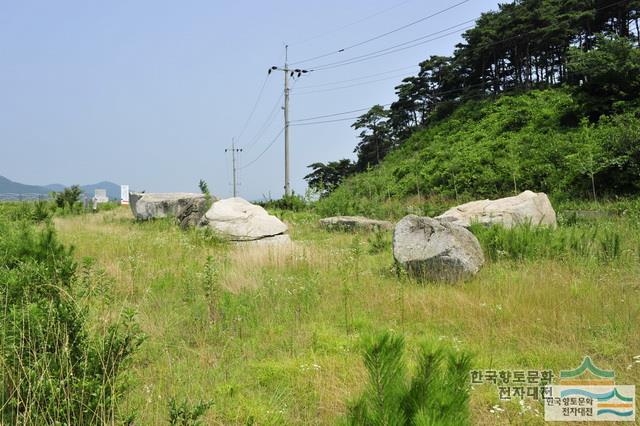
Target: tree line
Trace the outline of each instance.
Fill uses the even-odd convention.
[[[395,88],[397,99],[387,108],[376,104],[351,126],[359,132],[359,141],[354,151],[358,157],[355,162],[348,160],[310,164],[312,171],[305,177],[311,187],[325,194],[329,193],[348,175],[365,171],[381,162],[388,153],[401,144],[414,132],[446,117],[462,103],[504,93],[563,86],[571,91],[579,106],[572,124],[577,125],[581,117],[587,117],[594,123],[602,114],[610,114],[624,102],[631,102],[640,95],[640,0],[518,0],[499,6],[498,10],[483,13],[472,28],[462,34],[463,42],[457,45],[452,56],[432,56],[420,63],[417,75],[406,78]]]

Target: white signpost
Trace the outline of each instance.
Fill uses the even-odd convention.
[[[128,205],[129,203],[129,185],[121,185],[121,205]]]

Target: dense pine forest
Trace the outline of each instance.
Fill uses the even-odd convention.
[[[306,180],[326,199],[349,175],[363,174],[348,181],[348,192],[362,195],[368,199],[415,195],[476,196],[504,195],[520,189],[544,190],[553,194],[598,199],[599,195],[621,195],[636,192],[640,187],[640,126],[638,111],[640,88],[640,1],[520,0],[499,6],[499,10],[485,13],[466,31],[452,56],[432,56],[421,63],[419,74],[404,79],[396,88],[397,100],[388,106],[375,105],[351,126],[359,132],[359,142],[355,148],[357,159],[313,164]],[[355,210],[338,202],[335,195],[328,212]]]

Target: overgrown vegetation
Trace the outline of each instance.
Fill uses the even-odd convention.
[[[288,196],[286,195],[279,199],[273,200],[274,199],[269,199],[256,203],[264,208],[284,210],[287,211],[292,211],[296,212],[306,210],[309,206],[309,202],[299,195],[294,193]]]
[[[349,409],[348,424],[365,426],[384,425],[446,425],[455,426],[469,424],[469,376],[471,368],[471,357],[464,353],[452,353],[423,344],[417,355],[416,370],[412,378],[407,380],[407,362],[405,358],[405,343],[403,338],[386,332],[368,344],[364,354],[364,363],[368,373],[369,381],[364,392]]]
[[[640,380],[640,370],[632,360],[640,346],[640,292],[639,205],[635,199],[615,202],[599,201],[558,203],[559,228],[474,229],[488,257],[485,266],[473,280],[456,286],[420,285],[394,269],[388,233],[340,233],[324,231],[317,226],[318,215],[312,211],[276,210],[289,224],[295,247],[277,250],[220,244],[203,238],[200,233],[180,230],[171,220],[136,224],[126,208],[94,215],[66,216],[54,220],[63,240],[77,245],[77,258],[83,259],[77,282],[87,304],[87,320],[91,330],[103,328],[104,319],[117,317],[121,302],[136,309],[142,330],[149,336],[129,368],[132,386],[119,405],[123,413],[137,412],[140,424],[199,421],[205,424],[294,424],[350,422],[359,401],[370,400],[369,372],[361,357],[363,349],[374,347],[381,330],[392,330],[391,335],[404,340],[406,349],[402,351],[405,397],[413,381],[426,376],[420,369],[422,355],[441,347],[454,354],[473,353],[473,369],[565,369],[576,365],[586,353],[593,356],[598,364],[615,370],[621,382],[633,383]],[[542,425],[542,406],[534,400],[499,402],[495,387],[477,387],[469,391],[468,415],[470,424]],[[428,411],[433,417],[445,412],[450,393],[439,390],[417,400],[429,407],[413,418],[419,425]],[[414,211],[434,216],[450,206],[455,199],[412,200]],[[448,357],[443,354],[436,376],[441,384],[447,377]],[[595,219],[573,213],[596,209],[604,215]],[[561,320],[564,327],[549,329],[548,321]],[[208,410],[199,409],[203,401],[216,401]],[[375,406],[366,403],[368,414],[376,416]],[[104,287],[112,296],[106,297],[97,290]]]
[[[471,229],[481,243],[485,256],[494,261],[501,259],[505,259],[521,261],[548,258],[564,259],[576,261],[592,261],[602,263],[617,261],[623,254],[621,250],[623,237],[616,228],[609,223],[601,225],[587,224],[568,226],[555,228],[523,225],[508,230],[498,225],[489,227],[474,225]]]
[[[415,133],[400,147],[395,150],[377,167],[349,178],[329,196],[320,199],[317,208],[322,215],[347,214],[367,214],[384,218],[382,206],[394,203],[409,204],[408,197],[429,198],[439,197],[460,202],[472,199],[510,195],[525,189],[548,192],[557,202],[573,198],[597,199],[635,193],[640,189],[640,120],[636,111],[602,117],[596,125],[584,121],[568,128],[563,123],[576,104],[569,92],[556,89],[502,97],[497,100],[472,101],[457,109],[449,118]]]
[[[73,186],[66,188],[61,192],[52,192],[53,199],[57,207],[61,209],[67,209],[72,210],[76,205],[79,202],[82,191],[78,185],[73,185]]]
[[[183,400],[178,402],[174,397],[169,400],[169,424],[177,426],[196,426],[204,424],[201,418],[205,415],[206,411],[213,405],[213,401],[207,401],[205,402],[201,401],[192,406],[188,402]]]
[[[332,213],[357,210],[352,204],[379,203],[392,197],[433,195],[463,197],[503,196],[526,189],[583,198],[637,193],[640,180],[640,120],[638,98],[640,94],[640,37],[638,24],[640,5],[636,0],[617,2],[590,1],[521,0],[500,5],[498,11],[484,13],[464,35],[452,57],[432,56],[421,63],[417,76],[405,78],[396,88],[397,100],[387,108],[375,105],[351,126],[360,131],[356,161],[344,160],[309,165],[313,171],[306,176],[310,186],[333,200],[323,203],[322,210]],[[356,199],[348,199],[355,191]]]
[[[122,320],[108,327],[100,334],[90,332],[75,284],[77,267],[72,250],[59,242],[50,224],[39,230],[25,222],[10,221],[0,214],[0,299],[3,303],[0,312],[0,420],[8,424],[101,424],[122,421],[124,413],[117,408],[126,388],[122,376],[132,355],[143,341],[143,335],[134,320],[133,311],[122,311]]]
[[[638,54],[638,1],[590,1],[520,0],[483,15],[451,57],[431,57],[421,63],[419,73],[397,86],[398,99],[389,108],[374,106],[352,125],[360,134],[356,160],[313,164],[307,179],[320,202],[295,195],[262,203],[289,223],[295,245],[277,249],[225,245],[212,231],[179,230],[171,219],[136,224],[124,208],[82,216],[76,188],[56,195],[54,202],[0,204],[0,359],[0,422],[43,424],[161,423],[180,424],[301,424],[318,423],[443,425],[543,424],[539,401],[499,402],[495,388],[468,388],[469,368],[570,369],[587,353],[624,383],[640,383],[637,359],[640,346],[640,202],[616,197],[637,194],[640,186],[640,58]],[[528,188],[550,193],[560,217],[558,229],[520,226],[513,229],[473,227],[488,260],[475,279],[455,286],[419,285],[393,266],[389,233],[328,233],[317,228],[318,215],[357,214],[394,219],[409,213],[434,216],[453,205],[475,198],[512,194]],[[208,195],[208,185],[200,180],[200,190]]]

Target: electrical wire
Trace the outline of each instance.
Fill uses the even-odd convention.
[[[344,52],[353,48],[358,47],[402,30],[437,16],[461,5],[467,3],[472,0],[463,0],[455,4],[426,16],[394,29],[370,38],[362,41],[342,48],[337,50],[313,57],[293,62],[292,65],[304,63],[325,57]]]
[[[267,118],[254,136],[250,141],[245,150],[250,150],[260,139],[266,130],[270,127],[273,122],[276,113],[282,99],[284,95],[282,92],[279,97],[267,117]]]
[[[340,84],[363,80],[373,77],[390,74],[395,72],[413,69],[420,66],[418,65],[413,65],[411,66],[398,68],[391,70],[383,72],[363,76],[356,78],[343,80],[324,83],[311,85],[304,85],[298,89],[306,89],[310,88],[323,87]]]
[[[302,95],[318,93],[329,92],[351,88],[370,84],[378,82],[385,81],[402,77],[406,77],[406,74],[400,74],[384,78],[367,81],[339,87],[330,88],[299,92],[299,91],[294,92],[294,95]]]
[[[290,123],[296,123],[304,121],[309,121],[321,118],[326,118],[331,117],[359,112],[364,111],[371,109],[371,107],[366,107],[368,108],[363,108],[346,111],[342,112],[323,115],[316,116],[299,119],[290,121]],[[389,106],[393,103],[387,103],[389,104],[380,105],[378,106],[385,107]]]
[[[302,126],[313,125],[329,123],[339,122],[343,121],[354,120],[360,118],[357,116],[353,117],[351,117],[339,119],[328,120],[313,122],[303,123],[291,124],[291,126]]]
[[[305,44],[313,40],[327,36],[327,35],[335,33],[373,18],[409,3],[414,0],[405,0],[405,1],[389,7],[378,12],[372,14],[340,27],[311,37],[302,41],[295,43],[289,46],[296,46],[300,45]]]
[[[259,91],[257,98],[249,115],[241,131],[238,135],[238,138],[242,137],[242,136],[246,130],[253,116],[260,101],[269,78],[269,74],[268,73]]]
[[[475,26],[468,26],[456,29],[455,31],[444,32],[461,26],[476,20],[474,19],[452,26],[440,31],[419,38],[365,54],[339,61],[318,65],[313,67],[313,71],[322,71],[361,62],[395,53],[419,46],[447,37],[453,35],[458,35],[461,31],[465,31],[474,27]],[[446,32],[438,37],[434,37],[424,40],[427,36],[432,36],[443,33]],[[416,41],[421,40],[423,41],[416,42]]]
[[[262,152],[254,159],[250,162],[243,166],[239,168],[241,170],[249,167],[260,159],[273,145],[284,131],[283,127],[278,133]]]
[[[373,107],[366,107],[368,108],[363,108],[340,112],[309,117],[293,120],[290,122],[294,125],[300,125],[297,123],[311,121],[319,119],[332,117],[370,110]],[[477,84],[461,87],[446,91],[440,91],[434,94],[437,96],[454,93],[481,87],[487,85],[484,83],[475,83]],[[374,105],[377,106],[386,107],[391,106],[394,102],[378,105]]]
[[[320,71],[335,68],[365,61],[401,51],[418,46],[458,33],[458,31],[464,31],[475,27],[471,26],[458,29],[458,30],[443,34],[442,36],[437,37],[397,49],[396,48],[425,38],[471,22],[476,20],[472,19],[431,34],[393,46],[366,54],[343,60],[330,63],[310,67],[314,71]],[[554,26],[556,23],[536,28],[532,30],[515,35],[510,37],[486,44],[485,46],[490,46],[498,44],[536,32],[542,29]],[[616,2],[599,8],[594,9],[594,11],[600,11],[626,2],[629,0],[620,0]]]
[[[410,48],[451,35],[452,32],[433,39],[429,39],[416,44],[393,50],[396,47],[409,44],[414,41],[424,39],[426,36],[394,46],[364,55],[335,63],[318,66],[313,70],[323,69],[327,69],[359,62]],[[296,120],[292,120],[290,126],[301,126],[321,124],[338,122],[356,119],[360,117],[349,117],[337,119],[313,121],[322,118],[333,117],[368,110],[372,107],[365,108],[318,116],[305,118]],[[284,127],[260,154],[260,155],[242,168],[248,167],[256,162],[277,140],[284,130]],[[458,88],[449,91],[439,92],[435,94],[438,96],[454,92],[467,90],[485,85],[485,82],[477,84]],[[540,27],[533,30],[500,40],[487,44],[488,46],[497,44],[535,32],[546,27]],[[600,8],[595,9],[596,12],[625,2],[628,0],[622,0]],[[462,23],[449,28],[454,28],[464,24]],[[380,106],[386,107],[393,104],[391,103]],[[434,33],[435,34],[441,33],[447,29]],[[460,29],[465,30],[474,26]],[[376,38],[384,36],[382,35]]]

